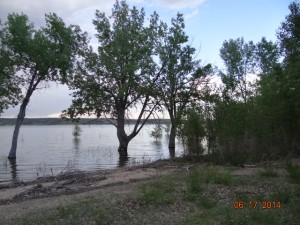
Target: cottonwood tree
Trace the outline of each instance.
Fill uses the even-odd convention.
[[[81,45],[86,42],[86,35],[82,33],[78,26],[71,26],[67,27],[63,21],[55,14],[49,14],[45,16],[46,26],[39,29],[35,29],[33,24],[29,22],[28,17],[23,14],[17,14],[13,13],[8,15],[6,23],[1,26],[1,38],[0,42],[3,48],[4,53],[9,56],[6,58],[2,56],[0,65],[6,61],[2,61],[8,58],[11,66],[12,64],[14,69],[2,70],[5,77],[13,76],[12,80],[15,81],[18,86],[17,90],[25,89],[24,95],[20,101],[20,109],[17,117],[16,124],[13,134],[11,149],[8,158],[16,158],[17,141],[20,128],[26,113],[26,108],[34,91],[40,88],[45,88],[48,81],[57,81],[66,82],[68,79],[68,74],[71,70],[76,57],[76,53],[81,49]],[[7,92],[11,92],[8,88]]]
[[[289,6],[290,13],[286,16],[285,20],[278,29],[277,35],[281,49],[282,54],[284,58],[283,60],[282,67],[281,76],[277,78],[277,83],[279,87],[277,90],[281,100],[280,104],[281,108],[281,117],[280,119],[283,130],[285,130],[286,137],[284,141],[283,141],[286,146],[290,146],[291,151],[297,149],[298,153],[300,148],[300,3],[294,1]]]
[[[171,128],[169,140],[169,148],[175,148],[175,141],[177,129],[180,122],[183,117],[187,107],[196,96],[199,90],[197,90],[197,79],[206,76],[211,70],[210,64],[202,68],[201,69],[199,60],[195,60],[195,49],[188,44],[188,37],[184,31],[185,26],[184,19],[182,14],[177,14],[177,17],[171,20],[171,26],[168,28],[166,24],[164,24],[163,43],[159,49],[159,58],[162,65],[165,63],[159,81],[158,91],[162,106],[164,106],[168,113],[171,121]]]
[[[0,30],[0,114],[6,109],[10,107],[10,106],[14,106],[17,105],[21,97],[21,89],[20,89],[14,76],[15,70],[13,63],[12,56],[13,55],[9,53],[11,52],[6,51],[4,46],[2,42],[3,38],[3,34],[4,34],[2,30]],[[1,22],[0,25],[1,27]]]
[[[255,67],[255,44],[251,41],[246,44],[243,38],[239,38],[235,40],[231,39],[228,41],[224,41],[222,46],[220,50],[220,56],[224,63],[226,72],[225,73],[221,72],[221,76],[222,80],[225,85],[224,94],[226,97],[233,98],[233,97],[237,99],[241,98],[245,105],[252,92],[249,87],[249,81],[247,81],[248,74],[254,73]]]
[[[159,35],[162,31],[158,16],[155,12],[151,17],[149,27],[144,26],[145,17],[144,9],[138,10],[136,7],[130,8],[125,1],[116,1],[112,10],[112,15],[108,17],[100,11],[96,11],[96,17],[93,21],[97,31],[96,37],[100,40],[97,54],[91,49],[85,53],[85,57],[80,66],[81,70],[74,78],[70,86],[73,91],[73,101],[71,107],[63,112],[63,117],[69,117],[74,118],[85,114],[94,115],[98,118],[104,116],[116,127],[119,144],[118,150],[121,156],[127,156],[128,143],[137,135],[158,105],[154,92],[154,87],[160,74],[162,69],[155,62],[153,57],[156,53],[156,47],[159,42]],[[137,114],[137,119],[131,132],[128,135],[125,130],[125,119],[130,116],[133,112]]]

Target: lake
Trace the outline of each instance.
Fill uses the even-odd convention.
[[[128,152],[128,157],[125,161],[119,159],[118,144],[115,127],[111,125],[80,125],[81,130],[81,134],[78,138],[74,138],[72,134],[74,126],[70,125],[56,125],[48,126],[22,126],[20,130],[17,152],[16,164],[11,164],[7,158],[11,144],[13,130],[14,126],[0,126],[0,184],[16,181],[29,181],[43,176],[56,175],[63,172],[80,170],[85,171],[91,171],[115,168],[121,166],[130,166],[139,164],[152,162],[157,160],[170,158],[170,153],[168,147],[168,137],[164,134],[161,140],[156,142],[150,135],[155,125],[145,125],[138,135],[129,143]],[[179,156],[183,154],[183,146],[178,142],[175,155]],[[129,125],[125,128],[128,130],[132,129],[134,125]]]

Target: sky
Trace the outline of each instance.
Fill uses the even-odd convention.
[[[198,57],[203,64],[211,63],[220,69],[224,68],[221,60],[219,56],[219,51],[224,41],[244,37],[245,41],[250,41],[259,42],[263,36],[269,40],[276,41],[276,31],[289,13],[288,6],[291,2],[290,0],[127,0],[129,5],[145,9],[147,20],[155,10],[160,16],[160,19],[166,22],[170,22],[171,18],[176,17],[177,12],[183,13],[185,20],[185,31],[189,38],[191,45],[197,49]],[[26,14],[36,27],[44,26],[45,13],[55,12],[58,16],[62,18],[67,25],[72,24],[79,25],[83,31],[87,31],[92,39],[90,44],[95,48],[97,47],[97,41],[95,37],[95,31],[92,21],[95,17],[95,11],[98,10],[110,15],[115,0],[0,0],[0,19],[4,23],[8,14],[13,12]],[[27,108],[26,117],[58,117],[62,110],[67,109],[71,103],[71,96],[67,86],[53,83],[49,88],[36,91],[33,95]],[[16,117],[19,109],[17,105],[17,107],[5,110],[1,117]]]

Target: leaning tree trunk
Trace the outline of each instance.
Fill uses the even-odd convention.
[[[25,99],[22,104],[19,111],[17,118],[16,123],[13,134],[12,143],[9,155],[8,154],[8,158],[13,159],[17,158],[16,157],[17,144],[18,142],[19,131],[25,117],[26,108],[28,101]]]
[[[169,140],[169,145],[168,147],[170,148],[174,148],[175,150],[175,146],[176,132],[176,125],[172,124],[171,127],[170,135]]]

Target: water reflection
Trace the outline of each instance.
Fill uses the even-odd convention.
[[[74,137],[73,140],[73,145],[75,150],[78,151],[80,148],[80,138],[76,137]]]
[[[8,160],[10,165],[12,180],[14,182],[18,181],[17,168],[16,159],[9,158]]]
[[[76,169],[76,168],[79,164],[80,158],[80,146],[81,148],[80,143],[81,141],[79,137],[75,136],[73,139],[73,152],[74,152],[73,156],[73,160],[69,160],[68,163],[67,167],[69,170]]]
[[[149,136],[149,132],[153,129],[154,125],[145,125],[144,131],[139,133],[130,143],[128,155],[120,156],[117,150],[118,140],[117,140],[115,127],[108,125],[101,125],[81,126],[82,131],[81,136],[75,138],[72,134],[73,126],[58,125],[56,126],[23,126],[20,135],[23,135],[24,141],[18,142],[18,156],[17,160],[9,161],[6,156],[7,152],[4,150],[10,147],[13,130],[14,126],[0,126],[0,143],[1,147],[0,152],[0,183],[16,181],[27,181],[35,179],[40,176],[56,175],[67,170],[78,170],[89,171],[102,169],[106,169],[151,162],[161,159],[178,156],[182,154],[182,147],[179,143],[177,149],[169,152],[168,145],[168,140],[164,134],[162,139],[156,142]],[[130,124],[129,129],[134,128]]]
[[[169,154],[171,159],[174,159],[176,155],[175,152],[175,148],[169,148]]]
[[[118,166],[121,167],[126,166],[129,160],[128,154],[121,154],[119,155],[119,159]]]
[[[162,147],[162,142],[159,140],[155,140],[157,141],[153,141],[153,143],[157,150],[160,150]]]

